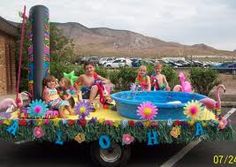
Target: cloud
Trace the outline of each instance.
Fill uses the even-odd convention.
[[[15,21],[20,21],[17,12],[22,10],[24,4],[26,4],[28,9],[34,5],[39,4],[47,6],[50,10],[50,20],[58,22],[78,22],[88,27],[107,27],[117,29],[124,29],[144,34],[148,36],[157,37],[162,40],[173,41],[186,44],[205,43],[210,45],[219,49],[225,49],[232,50],[236,49],[236,24],[235,20],[236,12],[236,1],[232,0],[223,1],[221,0],[200,0],[196,1],[182,0],[175,1],[171,0],[150,0],[146,1],[140,0],[87,0],[78,0],[74,1],[70,0],[62,0],[58,1],[52,0],[37,0],[39,1],[27,0],[23,1],[13,0],[9,4],[9,0],[1,0],[0,15],[5,18]]]

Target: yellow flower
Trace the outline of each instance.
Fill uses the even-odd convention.
[[[191,120],[188,121],[189,125],[192,126],[194,125],[195,121],[191,119]]]
[[[180,128],[178,125],[177,127],[173,127],[170,133],[172,137],[173,136],[174,138],[178,138],[178,137],[181,133]]]
[[[184,108],[184,113],[188,118],[196,120],[198,118],[202,111],[202,107],[200,102],[196,101],[191,101],[189,102],[188,102]]]
[[[74,139],[79,143],[81,143],[85,141],[85,134],[83,133],[78,133],[75,137]]]
[[[151,122],[149,121],[144,121],[143,123],[144,127],[150,127],[151,126]]]
[[[101,124],[102,124],[106,121],[105,120],[104,118],[100,118],[99,120],[98,118],[98,122]]]
[[[39,126],[43,125],[43,119],[38,119],[36,120],[37,126]]]
[[[54,124],[54,126],[59,126],[59,124],[60,118],[54,118],[56,119],[52,119],[52,120]]]
[[[114,121],[113,126],[115,127],[119,127],[120,123],[120,121]]]
[[[3,124],[8,125],[12,124],[11,123],[11,120],[6,119],[6,120],[3,121]]]

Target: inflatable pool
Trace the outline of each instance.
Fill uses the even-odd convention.
[[[133,119],[140,119],[140,118],[137,114],[137,108],[141,103],[146,102],[148,101],[153,103],[158,109],[158,113],[155,119],[162,120],[174,119],[174,120],[178,119],[179,120],[186,120],[186,116],[183,113],[183,108],[188,101],[195,100],[200,100],[204,98],[206,98],[206,96],[200,94],[194,93],[177,92],[161,91],[144,92],[142,91],[133,92],[131,91],[124,91],[113,94],[112,93],[112,97],[116,102],[117,106],[117,110],[122,116]]]

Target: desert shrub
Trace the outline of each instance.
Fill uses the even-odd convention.
[[[135,69],[128,67],[123,67],[121,68],[117,71],[116,78],[113,76],[113,83],[115,83],[116,89],[117,91],[122,90],[129,90],[130,88],[131,83],[134,83],[135,79],[137,74]],[[111,75],[114,75],[114,73],[111,73]]]
[[[165,75],[170,87],[173,88],[176,84],[180,84],[179,83],[178,77],[176,72],[172,67],[168,66],[164,66],[162,70],[162,74],[163,74]]]
[[[191,83],[196,92],[206,95],[208,95],[210,91],[214,86],[218,85],[220,81],[218,79],[218,72],[209,68],[205,68],[195,67],[197,68],[192,68],[190,71],[190,75]]]

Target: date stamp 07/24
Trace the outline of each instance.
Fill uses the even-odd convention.
[[[233,154],[229,155],[225,155],[217,154],[219,155],[214,155],[212,161],[213,159],[213,164],[218,165],[223,165],[221,164],[230,165],[236,165],[236,155],[231,155]]]

